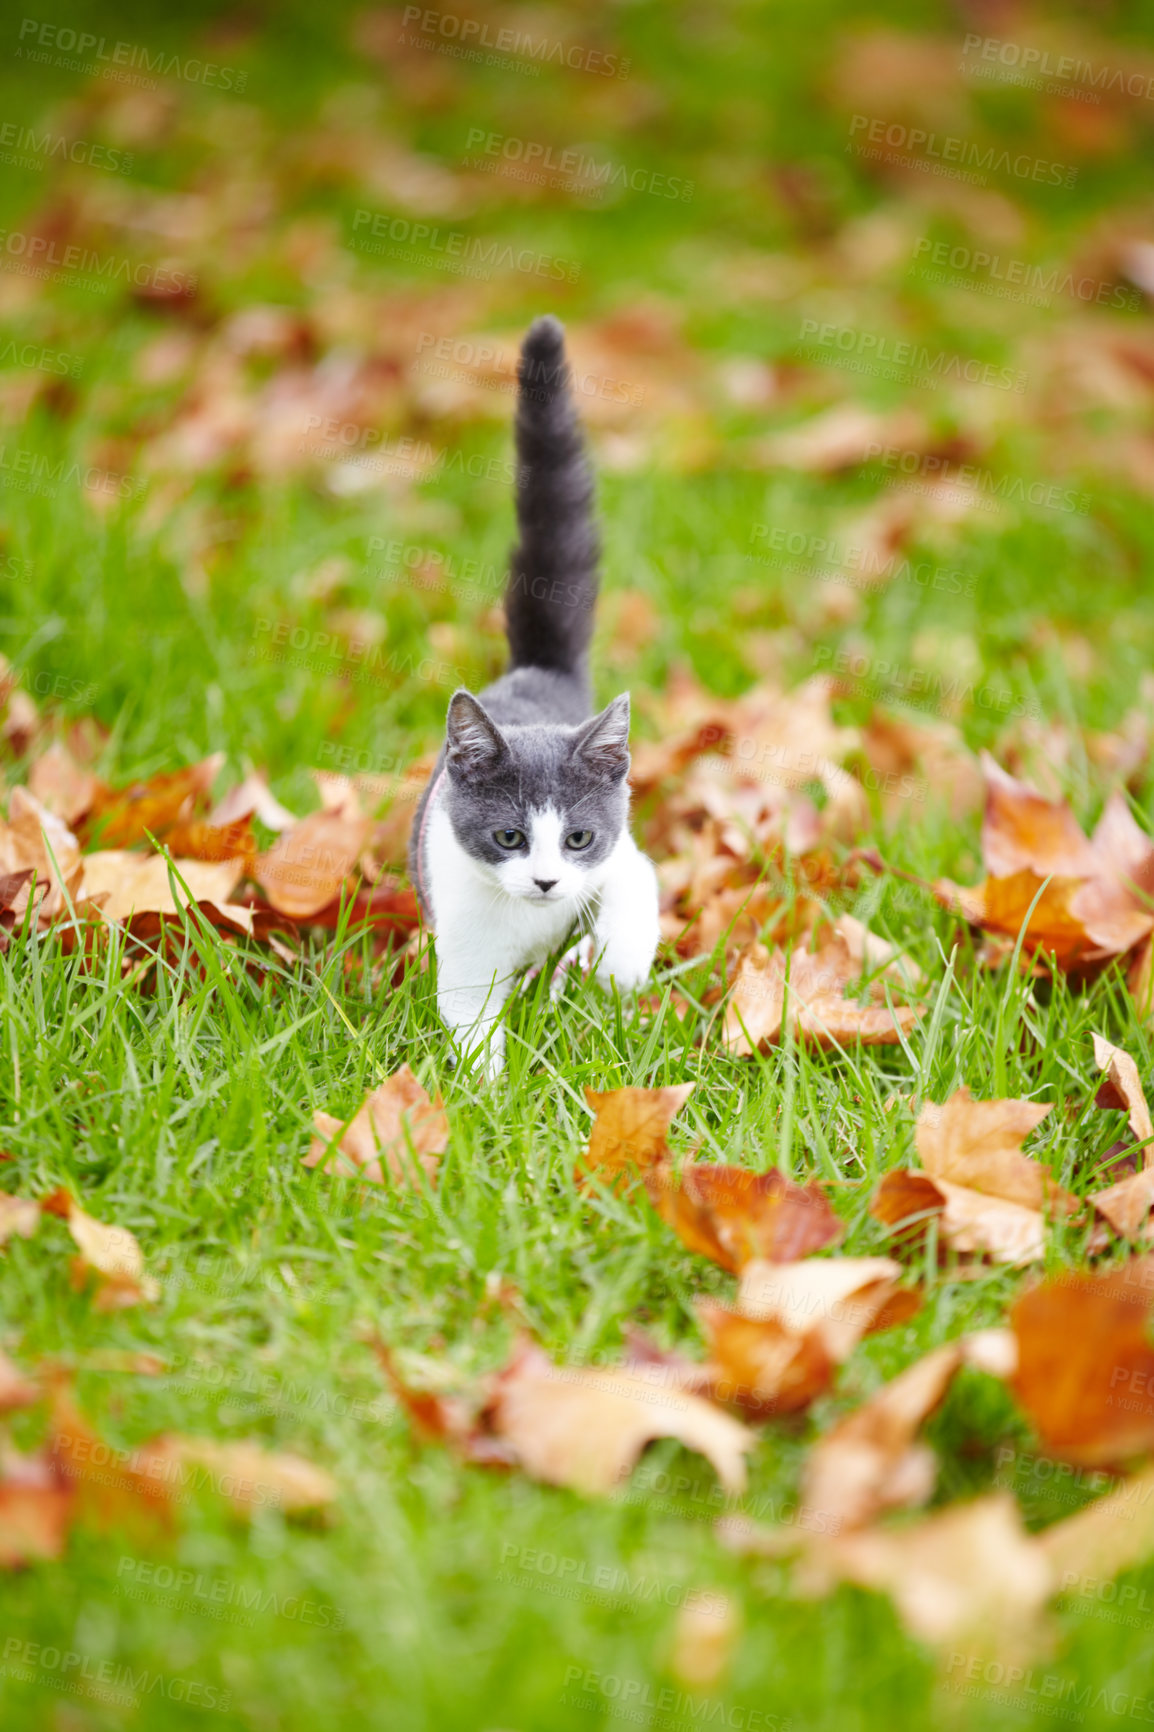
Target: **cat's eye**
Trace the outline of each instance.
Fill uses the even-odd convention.
[[[515,849],[523,845],[525,841],[525,834],[518,829],[508,828],[494,831],[494,839],[500,847],[510,850]]]
[[[574,851],[581,851],[588,848],[593,839],[593,833],[590,829],[571,831],[566,838],[566,847]]]

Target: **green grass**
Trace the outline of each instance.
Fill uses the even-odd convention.
[[[1094,1109],[1093,1029],[1119,1041],[1149,1075],[1152,1043],[1116,973],[1083,989],[980,970],[967,935],[922,892],[882,879],[841,902],[907,949],[929,978],[923,1018],[906,1049],[727,1057],[704,994],[717,970],[663,961],[656,977],[696,1005],[684,1023],[570,982],[556,1011],[536,991],[511,1009],[508,1078],[490,1090],[449,1069],[429,972],[374,987],[344,938],[255,983],[215,958],[203,981],[162,971],[151,994],[124,989],[114,950],[90,967],[48,937],[17,935],[0,963],[0,1138],[5,1190],[34,1196],[66,1184],[95,1216],[132,1228],[164,1290],[158,1305],[104,1316],[68,1284],[66,1230],[52,1217],[0,1261],[3,1344],[23,1365],[120,1348],[159,1354],[163,1377],[79,1371],[77,1399],[108,1442],[127,1449],[165,1429],[293,1448],[332,1469],[342,1494],[331,1526],[287,1524],[271,1509],[242,1526],[209,1496],[189,1502],[171,1541],[78,1531],[64,1560],[0,1579],[3,1724],[17,1728],[388,1728],[390,1732],[562,1732],[614,1723],[818,1729],[1034,1726],[1058,1679],[1090,1728],[1112,1728],[1149,1689],[1152,1628],[1114,1623],[1098,1601],[1065,1603],[1060,1650],[1038,1663],[1037,1696],[952,1698],[884,1599],[847,1588],[818,1604],[795,1600],[780,1566],[735,1559],[712,1534],[722,1503],[707,1464],[666,1442],[649,1451],[625,1495],[602,1503],[468,1466],[412,1437],[362,1336],[375,1329],[418,1374],[440,1363],[477,1375],[503,1362],[514,1332],[494,1285],[514,1284],[522,1320],[556,1359],[614,1362],[627,1323],[700,1351],[694,1300],[734,1292],[732,1279],[687,1251],[646,1206],[576,1192],[571,1172],[589,1130],[583,1088],[695,1082],[673,1140],[707,1157],[828,1180],[852,1256],[884,1249],[867,1204],[880,1174],[912,1157],[913,1112],[894,1095],[1028,1095],[1055,1104],[1033,1147],[1080,1194],[1122,1120]],[[583,265],[555,305],[577,325],[658,293],[680,309],[691,354],[788,360],[802,318],[840,285],[822,230],[895,205],[842,154],[845,124],[822,98],[830,37],[863,16],[831,0],[795,19],[737,6],[675,20],[649,5],[584,16],[572,32],[626,44],[650,109],[626,87],[442,67],[448,94],[423,98],[352,51],[348,21],[293,8],[219,54],[251,70],[244,102],[181,86],[177,135],[140,156],[137,178],[161,190],[225,184],[239,156],[276,189],[251,254],[202,258],[207,320],[257,300],[324,308],[338,272],[315,291],[289,267],[284,234],[311,214],[347,229],[359,204],[391,208],[366,171],[329,185],[295,138],[348,83],[377,90],[380,130],[451,166],[468,126],[602,143],[625,160],[696,176],[698,197],[680,206],[641,196],[604,211],[507,203],[456,220],[472,233],[518,235]],[[6,555],[32,564],[30,582],[4,581],[1,648],[54,716],[97,715],[112,731],[100,768],[116,781],[224,750],[231,779],[251,760],[297,810],[314,798],[307,771],[339,746],[366,768],[404,765],[433,747],[456,672],[360,683],[327,651],[296,669],[259,658],[269,621],[317,634],[332,626],[300,577],[335,555],[347,560],[339,605],[383,613],[399,663],[428,653],[477,686],[499,665],[483,602],[379,581],[373,539],[396,539],[501,568],[512,529],[507,487],[450,476],[396,492],[335,501],[296,475],[264,480],[209,463],[161,510],[154,478],[140,499],[99,517],[72,486],[51,497],[6,487]],[[646,700],[683,661],[722,695],[750,685],[767,641],[791,684],[844,648],[901,668],[957,668],[1074,728],[1111,728],[1136,701],[1154,644],[1148,499],[1076,455],[1064,471],[1032,421],[1000,428],[983,463],[1089,491],[1086,512],[1015,511],[916,542],[912,553],[965,571],[972,591],[948,596],[894,583],[840,623],[814,588],[747,557],[755,524],[820,535],[883,496],[875,479],[758,472],[728,454],[825,406],[822,381],[763,412],[713,402],[717,454],[680,472],[659,453],[633,474],[602,473],[607,609],[630,587],[654,601],[655,635],[633,655],[599,644],[600,696],[630,685],[651,738]],[[124,435],[126,472],[148,477],[149,444],[177,387],[141,383],[136,357],[176,320],[64,284],[13,310],[14,329],[84,357],[76,398],[4,427],[4,448],[87,462],[95,439]],[[924,1309],[912,1323],[864,1343],[807,1419],[762,1427],[743,1510],[761,1520],[789,1519],[807,1442],[923,1351],[1004,1315],[1020,1276],[962,1281],[926,1262]],[[402,1061],[446,1098],[452,1134],[436,1191],[368,1195],[302,1166],[315,1108],[344,1115]],[[1009,1476],[1031,1526],[1071,1512],[1006,1391],[967,1371],[931,1425],[943,1505]],[[844,289],[863,326],[924,331],[961,354],[1013,354],[1030,330],[1063,323],[911,286]],[[1094,159],[1065,203],[1017,186],[1032,256],[1073,247],[1088,225],[1143,186],[1140,151]],[[743,1631],[717,1700],[684,1699],[668,1664],[677,1605],[698,1589],[728,1597]],[[932,792],[874,838],[895,866],[968,882],[977,874],[977,820],[951,821]],[[30,1685],[11,1674],[28,1641],[134,1674],[135,1709],[64,1691],[48,1659]],[[813,286],[783,300],[720,296],[717,271],[749,249],[808,260]],[[547,284],[500,280],[459,327],[515,329],[546,304]],[[1,81],[29,122],[81,88],[72,74],[10,62]],[[396,429],[447,450],[507,457],[504,421],[444,427],[400,419]],[[438,276],[340,256],[366,294],[436,296]],[[110,35],[151,43],[204,38],[128,10],[93,14]],[[983,92],[985,124],[1046,140],[1039,109]],[[767,171],[786,159],[816,175],[814,231]],[[12,228],[46,202],[51,177],[13,174],[3,210]],[[956,716],[970,746],[997,747],[1008,718],[974,701]],[[1095,818],[1107,786],[1075,756],[1065,782],[1080,819]],[[953,17],[892,3],[887,22],[957,36]],[[1054,1232],[1050,1267],[1082,1263],[1084,1233]],[[636,1591],[560,1593],[563,1568]],[[177,1605],[148,1566],[193,1572]],[[1119,13],[1118,41],[1143,39],[1144,12]],[[860,394],[882,408],[904,395],[880,381]],[[1154,1602],[1154,1563],[1126,1580]],[[849,694],[840,713],[861,720],[870,698]]]

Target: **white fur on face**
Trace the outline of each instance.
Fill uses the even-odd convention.
[[[586,885],[586,873],[581,864],[582,856],[565,849],[564,838],[574,828],[554,807],[548,806],[528,814],[528,851],[520,850],[494,867],[499,884],[507,895],[537,901],[560,902],[581,897]],[[538,881],[552,884],[548,892],[541,891]]]

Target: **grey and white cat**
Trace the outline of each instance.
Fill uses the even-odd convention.
[[[480,1059],[491,1078],[504,1068],[504,1034],[499,1015],[521,971],[540,964],[576,927],[585,934],[564,960],[596,961],[596,979],[605,989],[635,990],[649,975],[658,941],[658,901],[655,869],[635,845],[628,828],[629,698],[624,694],[593,716],[588,657],[598,583],[599,542],[593,515],[593,483],[573,403],[562,326],[548,316],[534,321],[521,350],[516,420],[518,544],[513,552],[505,605],[511,668],[478,696],[459,689],[449,701],[446,742],[416,814],[410,846],[410,872],[436,945],[438,1009],[461,1055]]]

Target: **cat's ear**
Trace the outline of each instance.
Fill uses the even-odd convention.
[[[499,729],[476,698],[464,689],[459,689],[450,700],[447,719],[447,766],[451,773],[474,779],[482,779],[492,776],[510,757],[508,746]]]
[[[598,775],[620,779],[627,774],[630,762],[628,744],[630,721],[630,700],[628,694],[622,694],[578,730],[573,747],[574,754]]]

